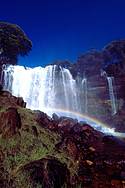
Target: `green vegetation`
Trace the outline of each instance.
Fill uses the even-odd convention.
[[[30,174],[25,174],[24,167],[30,164],[32,164],[32,162],[37,161],[44,158],[49,159],[55,159],[63,164],[67,165],[66,166],[69,170],[71,175],[75,175],[77,174],[78,166],[77,162],[72,159],[68,154],[67,152],[60,148],[54,147],[61,141],[62,137],[56,132],[50,131],[50,130],[44,127],[37,122],[37,116],[36,112],[32,111],[32,110],[16,106],[16,108],[18,112],[21,119],[21,128],[19,128],[17,132],[12,136],[4,137],[2,131],[2,129],[0,133],[0,167],[4,167],[2,168],[4,169],[0,168],[0,179],[5,180],[6,184],[3,186],[9,188],[13,185],[17,188],[32,188],[33,184],[32,185]],[[10,101],[8,93],[4,93],[0,95],[0,116],[4,114],[8,117],[7,113],[7,109],[13,105]],[[42,187],[42,185],[36,183],[34,188],[38,187],[36,188]],[[5,125],[7,131],[7,124],[9,121],[5,119]],[[11,132],[11,128],[9,125],[9,129]],[[11,184],[12,180],[14,183]],[[36,132],[33,131],[35,130]]]
[[[22,29],[18,26],[14,24],[4,22],[0,22],[0,64],[11,64],[15,65],[17,63],[17,59],[19,55],[23,56],[28,54],[32,47],[32,43],[31,42],[26,35]]]
[[[14,177],[16,181],[16,187],[23,188],[27,187],[30,188],[32,187],[30,181],[27,182],[27,176],[22,173],[21,174],[21,169],[27,164],[28,164],[33,161],[37,160],[50,156],[55,157],[62,163],[66,163],[68,167],[72,166],[73,162],[70,158],[68,158],[67,154],[61,151],[57,151],[55,150],[55,146],[59,141],[60,143],[60,136],[56,133],[49,131],[49,130],[42,127],[37,123],[35,115],[31,110],[18,107],[18,111],[21,117],[22,126],[20,130],[20,134],[17,134],[11,138],[5,139],[0,136],[0,151],[4,152],[3,165],[6,172],[8,172],[10,179]],[[32,130],[32,126],[36,127],[38,133],[38,137],[34,135]],[[41,185],[36,186],[40,188]],[[0,114],[3,110],[3,108],[1,112],[0,110]]]

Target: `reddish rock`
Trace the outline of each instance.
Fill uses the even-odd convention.
[[[59,122],[55,121],[48,116],[46,116],[48,115],[42,112],[38,111],[36,113],[36,120],[39,124],[41,126],[47,128],[52,131],[57,131],[58,127],[58,123]]]
[[[82,127],[82,130],[86,132],[87,131],[88,132],[92,132],[94,130],[90,125],[86,124],[85,123]]]
[[[1,132],[3,137],[7,137],[7,138],[12,136],[18,132],[21,127],[21,119],[19,114],[16,108],[8,108],[6,111],[1,113],[0,116],[0,132]]]
[[[75,125],[76,125],[76,121],[70,118],[65,118],[61,120],[60,120],[58,124],[58,129],[61,134],[64,135],[70,134],[71,130],[72,132]]]
[[[112,188],[124,188],[123,185],[122,181],[120,180],[115,180],[115,179],[111,181],[111,184]]]
[[[6,107],[10,106],[15,107],[19,106],[25,108],[26,106],[26,104],[23,99],[24,98],[12,96],[12,94],[10,92],[6,91],[1,91],[0,94],[0,106],[8,106]]]

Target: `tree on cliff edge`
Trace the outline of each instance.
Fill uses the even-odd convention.
[[[23,56],[27,55],[29,51],[30,51],[32,47],[32,43],[28,38],[22,29],[18,26],[17,25],[5,22],[0,22],[0,65],[5,64],[10,64],[15,65],[17,63],[18,57],[19,55]]]

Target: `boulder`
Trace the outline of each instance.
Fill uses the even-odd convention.
[[[30,179],[28,181],[32,182],[32,186],[35,187],[37,187],[37,184],[41,185],[42,187],[49,188],[61,188],[65,185],[63,184],[67,184],[67,188],[69,187],[70,188],[69,182],[70,178],[70,175],[66,165],[61,163],[58,159],[50,157],[46,158],[44,158],[39,160],[33,161],[28,164],[25,165],[22,170],[29,174]]]
[[[36,120],[40,126],[50,129],[52,131],[56,131],[57,129],[57,128],[58,124],[57,126],[58,122],[56,121],[55,121],[46,114],[43,112],[37,111],[36,114]]]
[[[14,108],[11,107],[9,108],[4,112],[3,111],[0,115],[0,133],[2,133],[2,136],[7,138],[11,137],[17,133],[21,127],[21,120],[20,115],[17,110],[18,109]]]

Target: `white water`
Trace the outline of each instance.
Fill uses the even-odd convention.
[[[44,68],[40,67],[32,68],[25,68],[22,66],[11,66],[7,67],[4,71],[4,89],[7,90],[11,91],[13,95],[21,97],[23,97],[24,101],[26,101],[28,109],[29,108],[35,110],[40,110],[45,112],[49,114],[50,115],[55,112],[51,109],[56,109],[56,108],[69,110],[70,111],[80,112],[79,109],[80,109],[80,105],[78,102],[77,86],[76,82],[71,75],[69,70],[64,68],[58,67],[55,65],[51,66],[48,66]]]
[[[24,101],[26,101],[28,109],[29,108],[35,110],[40,110],[45,112],[49,114],[50,115],[55,112],[51,109],[64,109],[68,111],[73,111],[79,113],[87,113],[88,111],[88,98],[87,79],[85,78],[78,82],[74,80],[69,70],[55,65],[51,65],[44,68],[40,67],[32,68],[25,68],[22,66],[10,66],[3,70],[4,80],[4,89],[5,89],[12,92],[12,94],[16,96],[23,97]],[[107,77],[108,84],[109,90],[110,101],[111,101],[112,114],[116,114],[117,111],[115,93],[114,95],[113,77]]]
[[[56,65],[52,65],[44,68],[40,67],[32,68],[25,68],[22,66],[10,66],[3,70],[4,85],[4,89],[12,92],[12,94],[18,97],[23,97],[24,101],[27,103],[27,107],[34,110],[40,110],[50,115],[54,113],[60,114],[57,109],[61,109],[61,116],[63,111],[70,111],[63,114],[66,116],[78,118],[78,120],[83,120],[88,121],[82,118],[80,119],[79,116],[72,114],[72,112],[77,112],[77,114],[87,113],[88,109],[88,104],[87,79],[85,78],[79,83],[75,80],[73,78],[69,70],[64,68],[58,67]],[[107,77],[111,102],[113,115],[116,113],[116,104],[114,92],[113,87],[113,81],[111,77]],[[98,130],[107,133],[114,134],[114,129],[104,128],[100,125],[93,122],[89,123]],[[81,83],[82,85],[82,93],[85,95],[80,99],[81,90]]]
[[[116,100],[114,92],[113,81],[114,78],[112,77],[107,77],[109,90],[110,101],[111,101],[112,115],[113,115],[117,113]]]

